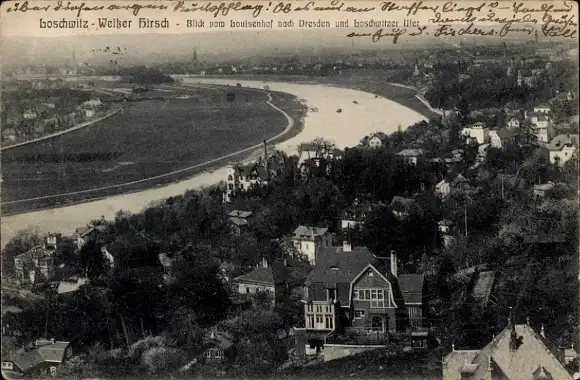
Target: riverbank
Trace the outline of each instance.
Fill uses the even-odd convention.
[[[121,111],[124,108],[121,106],[98,118],[84,122],[76,126],[57,132],[44,136],[14,144],[5,146],[0,148],[0,152],[9,150],[14,148],[31,144],[50,139],[84,128],[94,125],[94,124],[105,120],[113,116]]]
[[[317,108],[319,112],[308,112],[304,120],[304,126],[300,133],[286,141],[276,144],[276,148],[284,151],[289,154],[296,154],[297,146],[302,142],[311,140],[317,137],[323,137],[334,141],[339,148],[356,145],[363,136],[378,131],[389,133],[396,131],[398,125],[407,126],[427,118],[423,115],[386,98],[378,97],[373,94],[356,90],[318,85],[293,84],[277,82],[269,83],[271,91],[290,93],[301,99],[311,108]],[[20,230],[32,226],[38,226],[40,233],[59,231],[65,234],[72,233],[77,226],[86,224],[88,220],[104,217],[111,220],[117,211],[122,210],[136,213],[141,211],[150,204],[183,193],[188,190],[211,186],[223,181],[227,176],[227,170],[224,165],[210,172],[205,172],[175,183],[129,194],[118,195],[91,202],[58,208],[31,212],[4,217],[1,222],[2,246]],[[202,84],[235,85],[240,81],[224,79],[184,78],[184,84]],[[260,81],[242,81],[241,86],[261,89],[264,83]],[[337,113],[338,108],[343,112]]]

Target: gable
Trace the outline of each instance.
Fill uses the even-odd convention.
[[[529,325],[515,325],[516,336],[521,339],[521,343],[516,350],[511,348],[511,332],[508,327],[503,331],[501,337],[491,352],[491,355],[494,361],[508,379],[529,379],[533,378],[533,374],[541,367],[547,371],[554,379],[565,380],[571,380],[571,376],[565,368],[560,362],[551,352],[541,339]]]
[[[351,282],[349,294],[349,306],[352,302],[354,290],[357,288],[377,288],[388,289],[387,294],[390,301],[388,305],[397,305],[393,293],[393,281],[390,281],[388,277],[393,277],[388,273],[382,273],[372,264],[367,264]],[[395,282],[397,281],[393,278]]]

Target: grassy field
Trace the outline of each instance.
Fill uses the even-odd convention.
[[[266,103],[269,97],[265,93],[249,89],[218,87],[211,89],[188,88],[177,83],[166,87],[162,86],[142,95],[142,101],[126,102],[123,112],[93,126],[41,142],[11,149],[2,152],[2,210],[5,214],[66,203],[71,203],[117,193],[141,189],[192,175],[207,168],[200,168],[157,180],[132,186],[82,194],[17,203],[9,203],[13,201],[62,194],[114,185],[156,176],[198,164],[256,144],[281,132],[288,125],[285,117]],[[273,93],[273,103],[287,112],[293,117],[300,118],[300,104],[290,95]],[[130,92],[130,84],[108,84],[107,89],[123,90]],[[236,92],[236,99],[230,103],[226,100],[226,92]]]

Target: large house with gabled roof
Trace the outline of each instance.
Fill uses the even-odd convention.
[[[269,174],[265,166],[260,162],[255,162],[247,165],[237,164],[230,164],[227,168],[227,173],[226,188],[224,194],[224,203],[230,203],[235,194],[246,191],[253,186],[260,185],[266,185],[269,180]]]
[[[398,275],[396,254],[392,253],[389,258],[376,256],[365,247],[353,247],[346,242],[342,247],[331,247],[320,250],[315,267],[307,278],[304,302],[305,327],[295,329],[296,341],[295,353],[299,356],[305,356],[311,351],[308,347],[318,347],[318,351],[322,352],[326,344],[344,344],[352,346],[370,345],[383,346],[393,339],[417,340],[413,343],[409,342],[409,346],[426,347],[428,329],[423,329],[423,277],[419,275]]]
[[[14,378],[19,378],[24,376],[36,378],[50,374],[53,377],[57,376],[59,366],[72,356],[71,342],[40,339],[34,342],[28,347],[6,353],[2,358],[2,372],[3,378],[9,379]]]
[[[492,339],[490,343],[480,350],[456,350],[454,346],[452,351],[444,358],[442,372],[442,380],[537,380],[572,380],[572,376],[560,361],[551,351],[545,338],[540,334],[536,333],[529,324],[515,324],[509,323],[507,327]]]
[[[298,252],[307,258],[311,265],[315,265],[317,254],[318,251],[323,248],[330,247],[332,244],[333,237],[326,227],[313,227],[300,225],[295,230],[291,238],[292,243]]]

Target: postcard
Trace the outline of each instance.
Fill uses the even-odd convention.
[[[2,374],[4,378],[123,379],[146,378],[376,379],[579,379],[578,147],[579,125],[578,4],[572,1],[306,0],[279,1],[105,0],[4,1],[0,7],[0,122],[2,281]]]

